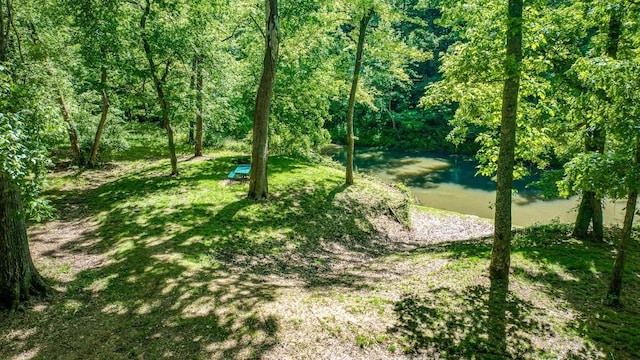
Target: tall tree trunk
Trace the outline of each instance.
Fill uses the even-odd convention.
[[[523,0],[508,0],[508,7],[506,58],[504,64],[506,77],[502,97],[502,116],[500,130],[500,146],[497,168],[497,183],[494,238],[490,266],[490,276],[492,281],[502,281],[508,284],[510,263],[510,251],[512,235],[511,198],[513,175],[517,110],[522,58],[522,22]]]
[[[354,165],[354,160],[355,142],[353,116],[354,118],[355,99],[357,91],[359,76],[361,70],[363,49],[368,24],[374,13],[373,8],[367,10],[360,21],[358,42],[357,45],[356,59],[349,98],[347,114],[347,148],[346,171],[346,184],[351,185],[354,183],[353,169]]]
[[[151,3],[147,0],[143,11],[143,15],[140,22],[140,27],[142,31],[142,39],[144,51],[149,64],[153,82],[157,93],[158,99],[162,113],[162,124],[167,133],[169,151],[170,153],[171,169],[171,175],[178,175],[177,161],[173,130],[171,126],[169,114],[169,105],[164,93],[163,84],[168,74],[170,64],[170,60],[167,61],[165,72],[162,79],[158,78],[157,69],[149,43],[146,37],[146,21],[150,11]]]
[[[612,7],[610,11],[610,15],[608,27],[607,40],[607,56],[612,59],[616,59],[617,57],[620,39],[620,37],[622,34],[622,4],[617,4]]]
[[[267,166],[268,158],[268,124],[270,109],[270,105],[275,79],[279,47],[279,27],[278,4],[277,0],[265,0],[266,10],[266,39],[265,54],[263,64],[263,70],[256,98],[256,102],[254,112],[254,117],[251,171],[248,197],[255,200],[266,199],[268,195]]]
[[[196,90],[196,74],[198,69],[198,65],[197,56],[194,56],[192,60],[192,69],[190,79],[190,89],[195,92]],[[193,119],[189,121],[188,144],[195,144],[195,122],[197,122]]]
[[[585,191],[578,212],[573,232],[573,236],[585,240],[588,236],[589,223],[593,223],[593,238],[597,241],[604,241],[602,202],[600,198],[595,192],[589,191]],[[613,59],[617,58],[619,43],[622,32],[622,14],[619,5],[614,7],[610,10],[607,37],[607,56]],[[587,129],[587,134],[585,140],[585,148],[586,152],[596,151],[601,154],[604,153],[606,138],[606,132],[601,124],[596,124],[593,129]]]
[[[602,200],[600,196],[594,195],[591,199],[592,203],[591,206],[593,210],[593,216],[592,220],[593,228],[593,240],[600,242],[604,241],[604,228],[603,217]]]
[[[620,295],[621,297],[622,281],[626,252],[631,240],[631,236],[638,195],[638,189],[633,185],[634,186],[629,192],[627,200],[624,222],[620,242],[618,246],[617,253],[613,268],[612,275],[609,285],[607,297],[607,302],[613,306],[621,306]],[[640,165],[640,140],[638,140],[636,145],[635,164],[636,167]]]
[[[20,35],[15,25],[13,13],[13,7],[11,1],[7,0],[6,2],[7,18],[7,25],[6,30],[4,36],[7,42],[6,46],[13,45],[9,43],[9,35],[12,29],[15,36],[15,46],[13,46],[17,51],[19,57],[22,64],[25,64],[25,60],[24,55],[22,49]]]
[[[19,189],[10,177],[5,174],[0,173],[0,230],[0,279],[0,307],[8,308],[13,311],[22,303],[28,300],[32,295],[45,295],[51,290],[34,267],[29,250],[27,236],[23,205]]]
[[[590,224],[593,217],[592,201],[594,200],[595,194],[592,192],[588,192],[584,191],[582,195],[576,219],[573,231],[572,236],[581,239],[586,239],[588,235],[588,229]]]
[[[197,109],[195,123],[195,156],[202,156],[202,149],[203,127],[203,116],[202,118],[203,110],[203,78],[202,65],[203,59],[200,55],[196,60],[197,66],[196,79],[195,83],[196,87],[196,105]]]
[[[95,136],[89,161],[89,165],[93,167],[96,163],[101,138],[108,115],[109,106],[110,106],[107,95],[106,90],[107,72],[105,67],[103,66],[101,73],[101,85],[102,89],[101,93],[102,101],[102,109],[101,118],[97,128]]]
[[[5,22],[4,7],[4,1],[0,1],[0,63],[5,63],[8,59],[8,48],[9,22],[8,18]]]
[[[612,277],[609,284],[607,297],[609,305],[617,306],[621,305],[620,297],[622,286],[622,277],[623,275],[626,252],[630,242],[634,215],[635,213],[638,194],[637,188],[629,193],[628,196],[624,221],[620,242],[618,246],[616,259],[615,260],[612,273]]]

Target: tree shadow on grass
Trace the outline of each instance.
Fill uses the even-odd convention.
[[[79,273],[74,281],[64,284],[66,291],[55,296],[50,306],[43,306],[11,318],[2,331],[4,336],[0,340],[0,347],[7,358],[31,352],[36,358],[57,359],[118,358],[181,359],[204,358],[232,359],[239,358],[257,358],[277,343],[278,321],[274,316],[259,312],[260,304],[272,301],[274,287],[249,274],[233,274],[204,257],[188,262],[180,251],[158,251],[144,247],[135,247],[122,252],[106,265],[97,269],[89,269]]]
[[[279,318],[267,308],[275,299],[280,282],[290,280],[315,288],[341,286],[355,288],[367,286],[364,278],[338,269],[350,260],[341,258],[347,252],[366,258],[392,252],[392,248],[378,246],[375,226],[368,214],[388,204],[384,201],[363,202],[358,196],[357,187],[344,187],[341,177],[316,178],[312,168],[286,159],[275,159],[270,166],[270,176],[282,178],[272,188],[273,197],[265,203],[254,203],[245,199],[246,184],[224,184],[228,172],[234,165],[225,158],[204,161],[183,166],[183,174],[176,178],[163,176],[160,168],[153,168],[127,175],[82,194],[58,194],[84,200],[87,207],[83,215],[95,219],[97,225],[84,231],[79,238],[68,241],[55,251],[71,253],[108,254],[100,266],[87,268],[78,273],[69,281],[55,284],[61,291],[49,305],[42,305],[17,316],[1,326],[0,346],[9,357],[32,353],[36,357],[57,359],[112,358],[258,358],[278,343]],[[204,193],[188,199],[208,187],[225,190],[222,195],[210,196]],[[153,195],[155,202],[146,201]]]
[[[636,359],[640,353],[640,344],[637,340],[640,336],[640,273],[640,245],[637,240],[640,237],[636,228],[632,237],[637,241],[632,241],[628,250],[623,280],[622,302],[626,305],[622,310],[603,305],[610,279],[615,253],[613,244],[619,240],[619,229],[611,228],[605,232],[606,242],[581,241],[571,237],[571,225],[553,224],[534,227],[518,231],[514,239],[514,252],[529,262],[535,263],[535,268],[525,262],[517,262],[513,267],[513,272],[518,278],[537,285],[552,298],[562,299],[580,314],[578,321],[570,322],[570,332],[589,338],[604,353],[616,359]],[[585,348],[575,355],[584,358],[594,358],[594,351]]]
[[[640,264],[637,256],[630,256],[627,260],[624,279],[623,302],[627,305],[620,311],[603,304],[613,261],[612,245],[608,243],[582,242],[572,238],[570,225],[553,224],[524,229],[516,231],[512,248],[512,270],[511,281],[518,290],[508,292],[504,299],[493,285],[469,286],[465,288],[444,287],[417,295],[407,295],[395,305],[398,322],[393,329],[408,352],[460,358],[541,358],[550,356],[573,359],[613,358],[618,359],[636,359],[640,351],[640,344],[637,340],[640,335],[640,297]],[[491,248],[488,243],[479,241],[461,241],[430,246],[418,252],[443,253],[450,259],[459,259],[459,263],[466,263],[475,258],[488,259]],[[545,350],[542,342],[558,342],[554,351]],[[629,250],[630,254],[640,254],[640,248],[636,240]],[[506,344],[506,355],[498,355],[502,344]],[[531,299],[529,290],[541,295]],[[615,238],[615,231],[610,231],[608,235]]]
[[[399,322],[389,330],[400,338],[405,352],[449,358],[477,358],[481,359],[528,358],[536,358],[537,349],[533,346],[530,335],[544,336],[551,331],[550,325],[534,321],[528,314],[542,311],[529,302],[523,300],[507,291],[507,287],[495,281],[488,289],[484,286],[470,286],[462,289],[448,288],[437,288],[422,296],[406,295],[394,305]]]

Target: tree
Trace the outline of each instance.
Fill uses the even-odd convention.
[[[46,143],[42,140],[48,129],[56,127],[49,123],[52,109],[48,103],[37,97],[37,93],[31,91],[37,87],[37,82],[16,88],[10,78],[1,67],[0,72],[0,143],[0,230],[0,294],[0,308],[7,308],[13,311],[33,296],[49,294],[50,288],[35,268],[29,251],[25,219],[28,213],[40,203],[36,200],[45,169],[44,165],[46,158]],[[30,205],[28,209],[24,206],[24,193]]]
[[[590,222],[593,226],[593,236],[596,241],[603,241],[604,231],[602,205],[602,201],[599,195],[593,190],[584,189],[574,227],[573,236],[577,238],[583,239],[587,238]],[[621,4],[614,4],[609,11],[609,22],[607,28],[607,35],[606,52],[608,57],[616,60],[622,29],[621,8]],[[601,154],[605,152],[606,136],[606,132],[602,123],[597,122],[591,127],[587,127],[585,138],[585,152],[591,152],[595,151]]]
[[[514,163],[514,154],[516,143],[516,123],[522,59],[522,40],[523,28],[522,24],[523,0],[509,0],[508,5],[506,53],[504,64],[505,81],[502,96],[502,115],[500,135],[500,147],[497,168],[497,185],[495,211],[495,226],[490,268],[490,279],[508,283],[510,262],[510,249],[512,236],[511,227],[511,199]]]
[[[442,80],[430,85],[421,103],[426,106],[453,105],[457,107],[452,121],[453,129],[449,136],[458,145],[473,135],[481,147],[475,155],[482,162],[478,173],[487,176],[496,175],[495,227],[491,260],[489,271],[492,281],[509,283],[510,249],[512,236],[511,207],[513,178],[525,175],[527,170],[523,163],[545,163],[540,154],[545,152],[547,139],[544,131],[534,128],[534,119],[540,115],[538,98],[544,96],[545,88],[534,81],[529,81],[523,90],[520,83],[521,74],[525,71],[528,78],[538,80],[537,73],[546,71],[546,64],[528,58],[523,62],[523,2],[519,0],[509,0],[506,12],[502,4],[490,1],[478,0],[470,2],[442,3],[443,14],[441,24],[454,30],[459,39],[449,47],[441,68],[443,75]],[[539,24],[527,22],[527,28],[536,28]],[[540,10],[532,6],[526,11],[535,12]],[[529,42],[536,37],[527,35]],[[524,107],[527,111],[517,111]],[[496,96],[501,90],[502,96]]]
[[[33,265],[28,245],[23,201],[16,180],[4,171],[0,171],[0,227],[2,231],[0,235],[0,308],[5,307],[11,310],[15,310],[22,303],[28,300],[35,295],[46,295],[50,289]]]
[[[599,108],[608,120],[605,129],[608,135],[608,144],[604,153],[587,153],[573,159],[567,167],[570,171],[568,177],[582,177],[581,184],[590,184],[591,188],[600,189],[601,193],[610,198],[619,199],[626,197],[627,201],[622,230],[616,246],[616,254],[611,277],[607,292],[606,302],[614,306],[621,306],[621,294],[625,260],[630,243],[640,182],[640,83],[631,79],[640,77],[640,59],[633,56],[625,59],[614,59],[607,57],[584,59],[577,63],[573,69],[577,74],[578,79],[593,92],[599,93],[602,98]],[[576,176],[572,171],[581,174]]]
[[[85,1],[62,0],[57,10],[61,14],[71,14],[70,24],[74,30],[71,42],[79,45],[79,54],[82,61],[83,70],[92,73],[99,73],[99,83],[95,84],[91,79],[81,78],[76,80],[79,84],[88,83],[87,90],[94,90],[96,95],[100,97],[101,103],[101,114],[93,138],[88,156],[85,160],[90,167],[96,165],[102,139],[109,113],[110,105],[109,99],[110,87],[109,74],[115,73],[113,58],[121,51],[121,35],[118,31],[118,19],[122,15],[119,8],[119,1],[112,0],[106,1],[97,1],[93,0]]]
[[[410,16],[405,10],[413,5],[406,3],[402,6],[393,2],[378,0],[364,0],[348,4],[346,8],[351,8],[352,17],[357,24],[341,24],[341,29],[348,29],[345,34],[347,38],[357,35],[355,43],[355,64],[352,72],[350,89],[346,112],[346,184],[353,184],[353,168],[356,134],[354,123],[356,101],[367,104],[365,109],[358,111],[362,123],[369,117],[381,117],[380,113],[388,114],[394,124],[393,115],[391,111],[394,93],[399,89],[413,84],[413,78],[420,77],[410,69],[417,63],[432,57],[431,53],[421,49],[411,42],[410,36],[405,36],[400,29],[405,22],[422,22],[418,18]],[[366,59],[362,58],[365,42],[369,53]],[[380,125],[368,123],[369,127],[376,128]],[[360,73],[367,74],[360,80]],[[347,59],[350,66],[353,59]]]
[[[194,144],[194,156],[202,156],[204,129],[205,101],[206,91],[204,86],[205,74],[210,76],[206,80],[210,83],[215,81],[215,77],[220,78],[224,76],[218,73],[214,75],[211,71],[207,71],[206,67],[209,66],[209,70],[223,57],[224,50],[218,37],[219,28],[223,28],[224,19],[212,15],[227,12],[225,5],[220,2],[190,1],[186,10],[187,26],[190,30],[188,34],[189,38],[188,43],[189,48],[185,55],[191,57],[191,75],[190,92],[194,96],[187,96],[193,100],[193,109],[195,113],[189,121],[189,143]],[[210,102],[217,102],[221,100],[212,98]]]
[[[269,117],[271,100],[275,79],[279,47],[279,33],[278,0],[265,0],[266,29],[265,36],[265,51],[263,63],[263,68],[255,103],[253,126],[252,161],[248,198],[256,200],[266,199],[268,195],[267,166],[268,158],[268,139]]]
[[[625,259],[628,255],[638,194],[640,187],[640,84],[637,80],[640,76],[640,59],[637,52],[640,47],[637,25],[633,25],[638,16],[638,8],[634,6],[623,6],[624,3],[616,2],[600,11],[608,11],[609,21],[605,29],[606,40],[599,43],[592,55],[580,58],[573,65],[568,74],[582,90],[581,97],[587,99],[589,108],[596,112],[599,119],[607,119],[600,123],[602,132],[607,134],[604,151],[584,152],[575,156],[565,165],[566,177],[575,189],[586,189],[612,199],[621,199],[626,197],[627,202],[622,230],[616,245],[616,254],[606,298],[607,303],[616,306],[622,305],[621,296]]]
[[[330,142],[330,136],[324,126],[326,119],[330,116],[329,107],[332,100],[341,94],[341,71],[338,67],[338,55],[343,49],[335,34],[339,31],[339,22],[335,20],[340,17],[335,8],[337,4],[335,0],[307,0],[303,1],[279,3],[279,16],[288,20],[280,24],[280,43],[278,63],[278,74],[274,88],[275,95],[272,100],[269,137],[269,153],[308,159],[313,158],[315,153]]]
[[[438,61],[428,61],[434,58],[432,52],[438,49],[438,40],[434,33],[439,27],[431,22],[432,11],[416,0],[410,0],[401,2],[377,2],[374,15],[367,29],[366,42],[366,55],[363,60],[354,113],[354,132],[358,143],[364,146],[381,146],[393,148],[432,150],[433,143],[443,144],[448,125],[442,124],[438,130],[430,120],[435,118],[443,123],[447,121],[438,111],[424,112],[415,110],[419,97],[424,94],[424,85],[433,81],[433,76],[437,76]],[[335,47],[339,49],[337,57],[342,65],[341,73],[348,73],[349,79],[343,76],[345,82],[351,83],[353,72],[353,64],[357,48],[358,24],[362,17],[362,10],[351,16],[355,19],[342,25],[334,32],[337,34],[344,33],[343,38],[354,37],[346,46],[337,41]],[[328,123],[329,130],[335,141],[347,143],[345,117],[348,110],[348,98],[342,97],[332,103],[333,120]],[[354,51],[344,52],[345,47]]]
[[[354,151],[354,146],[355,140],[353,120],[354,114],[356,92],[357,92],[359,76],[362,64],[362,56],[367,27],[374,13],[374,9],[372,5],[370,7],[365,9],[359,24],[359,31],[354,69],[348,105],[347,116],[347,148],[346,171],[346,183],[351,186],[354,182],[353,173]]]
[[[0,2],[0,71],[0,296],[0,308],[7,308],[13,311],[34,296],[47,295],[51,289],[35,268],[29,250],[26,223],[27,216],[38,217],[49,210],[45,202],[39,199],[39,190],[46,172],[47,150],[52,144],[46,141],[67,128],[59,119],[59,109],[54,100],[59,94],[52,95],[50,89],[56,85],[49,73],[51,65],[42,44],[38,39],[33,22],[15,24],[13,16],[32,19],[33,15],[42,10],[29,3],[17,2],[18,13],[14,12],[12,1]],[[26,32],[32,36],[32,42],[22,42]]]
[[[194,156],[202,156],[203,125],[203,71],[202,67],[203,60],[202,56],[195,56],[193,61],[195,73],[195,77],[194,82],[196,94],[196,105],[195,128],[195,140],[194,138],[195,145]]]
[[[159,70],[154,58],[154,54],[151,47],[148,36],[147,21],[151,11],[151,0],[145,0],[144,6],[138,4],[142,12],[139,23],[140,31],[140,38],[142,42],[144,53],[149,65],[149,69],[157,95],[162,114],[162,126],[166,129],[171,166],[171,175],[178,175],[178,169],[173,129],[171,125],[169,101],[165,95],[165,85],[167,77],[169,74],[172,61],[172,54],[167,57],[165,64],[165,69],[160,77]]]
[[[73,158],[73,163],[77,165],[81,165],[81,157],[78,134],[72,117],[67,104],[62,87],[59,81],[45,44],[41,43],[35,24],[31,23],[30,26],[31,34],[31,38],[33,42],[34,48],[44,49],[41,55],[44,59],[48,75],[50,76],[55,88],[56,96],[57,94],[56,100],[59,104],[62,117],[65,121]]]

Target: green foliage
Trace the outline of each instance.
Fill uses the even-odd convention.
[[[563,96],[558,96],[556,91],[565,81],[564,74],[588,44],[591,19],[585,19],[589,7],[583,2],[548,4],[543,2],[525,4],[522,77],[517,124],[516,168],[514,174],[517,178],[528,174],[526,165],[534,164],[540,168],[548,167],[562,151],[576,148],[577,142],[567,129],[568,125],[563,108]],[[457,106],[452,122],[453,129],[448,138],[456,143],[462,143],[473,137],[480,147],[477,156],[483,165],[479,173],[489,176],[495,173],[501,108],[500,93],[504,70],[502,60],[504,56],[503,41],[505,37],[504,8],[501,4],[480,0],[472,2],[457,2],[442,5],[443,14],[439,24],[447,27],[459,37],[443,57],[442,80],[428,87],[421,104],[427,108],[443,104],[453,104]]]
[[[430,61],[438,48],[431,26],[432,14],[419,8],[415,1],[408,1],[403,5],[379,2],[380,11],[373,18],[367,34],[362,74],[356,98],[357,104],[355,111],[355,130],[360,145],[418,149],[443,148],[441,139],[437,139],[437,127],[447,127],[447,116],[439,111],[424,116],[415,110],[418,97],[423,91],[425,82],[432,76],[437,75],[437,71],[429,70],[429,64],[438,60]],[[355,19],[341,26],[338,33],[342,42],[339,47],[348,49],[337,58],[342,81],[343,95],[348,93],[347,83],[352,71],[357,27]],[[346,94],[332,102],[330,111],[332,116],[327,125],[334,142],[344,142],[346,138],[344,126],[347,105]],[[425,144],[424,136],[433,136]]]
[[[328,144],[330,140],[328,133],[324,128],[325,119],[329,118],[329,104],[331,99],[339,94],[340,90],[335,74],[336,62],[330,55],[330,47],[335,46],[331,33],[335,28],[337,15],[329,8],[330,4],[322,4],[322,2],[308,2],[306,7],[293,9],[284,5],[280,16],[287,21],[281,20],[282,39],[271,115],[270,150],[277,154],[309,158],[321,148]]]
[[[607,141],[604,153],[594,152],[576,154],[565,166],[566,176],[561,184],[563,193],[567,194],[574,190],[591,191],[616,199],[625,197],[631,189],[637,189],[640,185],[639,180],[640,170],[635,162],[635,155],[639,145],[640,133],[640,85],[637,80],[640,75],[640,59],[636,57],[617,60],[608,58],[596,57],[577,60],[570,72],[584,89],[580,96],[588,98],[591,108],[596,110],[591,120],[603,126],[607,134]]]
[[[39,193],[46,171],[46,167],[49,163],[47,137],[62,130],[61,124],[56,122],[51,109],[46,102],[38,103],[40,99],[31,97],[36,94],[30,91],[38,84],[31,84],[19,85],[14,83],[4,68],[0,65],[0,171],[4,176],[8,176],[20,189],[27,205],[27,210],[32,217],[39,219],[50,212],[46,202],[38,199]]]
[[[281,4],[282,45],[271,115],[270,152],[309,159],[329,141],[343,142],[346,96],[352,69],[359,14],[371,7],[376,9],[367,37],[361,84],[358,90],[355,122],[359,145],[476,154],[484,165],[479,173],[493,176],[496,162],[504,31],[504,6],[485,0],[444,2],[439,0],[373,1],[308,0]],[[564,196],[603,185],[622,175],[625,185],[610,190],[620,197],[634,174],[620,171],[630,159],[634,142],[627,135],[635,132],[637,84],[623,79],[637,78],[638,40],[637,6],[623,3],[543,2],[527,3],[524,42],[525,55],[519,123],[516,176],[526,175],[531,167],[565,166],[567,176],[561,184]],[[61,89],[86,150],[92,142],[101,106],[100,91],[106,88],[111,105],[100,156],[107,160],[110,152],[127,153],[128,124],[143,122],[158,123],[161,115],[140,38],[139,23],[141,12],[136,2],[116,0],[100,1],[41,0],[36,2],[16,1],[16,27],[26,61],[21,66],[16,48],[11,61],[24,75],[29,67],[30,96],[50,108],[46,116],[59,117],[52,102],[55,94],[42,92],[48,87]],[[185,139],[196,110],[192,59],[202,57],[205,145],[243,150],[250,136],[255,95],[262,59],[262,29],[263,7],[253,1],[150,1],[151,9],[146,32],[160,77],[168,70],[165,82],[170,114],[178,138]],[[613,8],[621,11],[624,22],[619,62],[613,63],[605,59],[609,15]],[[609,153],[601,156],[583,153],[586,129],[603,124],[607,127]],[[24,108],[35,113],[47,113],[34,102]],[[52,137],[60,141],[65,135],[58,132]],[[46,77],[49,66],[56,78]]]
[[[100,120],[102,108],[101,98],[97,91],[87,91],[77,97],[79,106],[75,107],[74,118],[77,124],[76,129],[78,133],[82,158],[80,163],[87,164],[95,138],[96,129]],[[111,160],[114,152],[120,152],[128,150],[130,146],[128,140],[129,136],[126,122],[123,114],[118,106],[110,107],[106,125],[100,141],[100,146],[98,154],[98,162],[105,162]]]

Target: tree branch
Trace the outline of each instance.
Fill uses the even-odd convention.
[[[221,40],[221,42],[225,42],[236,36],[237,31],[241,24],[241,22],[240,22],[238,23],[237,23],[232,32],[229,36]]]
[[[165,67],[164,72],[161,78],[161,82],[164,83],[166,82],[166,78],[167,78],[172,60],[173,56],[176,53],[172,53],[167,60]]]
[[[251,14],[249,14],[249,15],[253,21],[256,26],[259,30],[263,37],[264,38],[266,39],[266,36],[262,28]]]
[[[10,1],[9,0],[7,1],[8,13],[8,18],[9,24],[13,30],[15,34],[16,38],[19,55],[22,63],[24,64],[25,60],[23,55],[21,43],[21,39],[18,31],[15,25],[12,14],[12,6]]]

